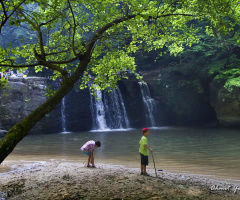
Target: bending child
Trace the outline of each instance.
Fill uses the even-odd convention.
[[[88,167],[90,167],[95,168],[96,166],[94,164],[94,152],[95,148],[97,148],[101,146],[101,142],[100,141],[96,141],[96,142],[92,140],[90,140],[81,147],[81,151],[88,156],[87,168]],[[91,163],[92,165],[89,164]]]
[[[142,130],[143,134],[143,135],[139,143],[140,144],[139,153],[140,151],[141,161],[141,175],[144,175],[149,176],[149,175],[146,171],[146,167],[148,164],[148,149],[152,152],[154,151],[149,147],[147,138],[150,134],[150,132],[148,128],[145,128]]]

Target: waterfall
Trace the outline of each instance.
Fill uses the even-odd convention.
[[[148,87],[147,83],[138,82],[140,87],[141,92],[144,105],[145,108],[147,112],[148,116],[148,118],[152,127],[155,127],[155,120],[153,114],[154,109],[155,105],[155,100],[151,98],[150,92]]]
[[[107,124],[106,126],[105,111],[104,105],[102,99],[102,93],[98,88],[95,92],[97,99],[96,99],[91,95],[90,94],[91,104],[91,108],[93,123],[93,129],[96,130],[104,130],[108,129]]]
[[[65,108],[65,97],[63,97],[62,102],[61,109],[62,123],[62,132],[66,132],[66,123]]]
[[[110,123],[109,124],[110,128],[114,129],[118,129],[128,128],[130,127],[129,122],[126,111],[122,96],[120,91],[118,87],[116,89],[110,92],[108,92],[104,93],[104,94],[106,113],[108,117]]]
[[[95,99],[91,94],[91,108],[93,123],[93,129],[96,130],[103,130],[118,129],[129,128],[130,126],[122,96],[120,91],[118,87],[112,91],[101,92],[100,90],[96,90],[95,93],[98,99]]]

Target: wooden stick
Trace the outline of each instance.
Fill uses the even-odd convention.
[[[156,166],[155,168],[155,163],[153,155],[153,152],[151,152],[154,165],[155,173],[157,178]]]

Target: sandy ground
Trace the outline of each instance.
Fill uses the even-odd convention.
[[[96,164],[97,168],[88,168],[82,163],[73,163],[52,161],[52,162],[35,163],[14,165],[6,172],[0,173],[0,200],[23,200],[28,199],[35,200],[39,199],[44,200],[73,199],[129,199],[133,200],[138,199],[154,199],[183,200],[192,199],[227,200],[240,199],[240,184],[222,182],[192,175],[180,174],[165,172],[157,172],[157,179],[154,170],[148,170],[151,176],[143,176],[139,174],[139,169],[129,168],[118,165],[114,165]]]

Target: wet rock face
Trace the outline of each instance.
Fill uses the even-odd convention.
[[[209,98],[209,87],[207,83],[203,83],[190,77],[188,77],[180,73],[169,73],[169,71],[165,69],[159,70],[154,71],[146,71],[142,72],[144,80],[148,83],[153,98],[159,101],[159,109],[163,114],[161,120],[164,125],[191,126],[200,126],[204,125],[213,126],[216,124],[216,115],[214,109],[210,103]]]
[[[223,87],[215,84],[211,84],[210,92],[210,97],[205,93],[201,94],[193,90],[177,90],[171,93],[175,95],[170,105],[168,99],[172,95],[163,91],[169,91],[169,88],[161,89],[152,75],[148,80],[145,74],[146,82],[147,82],[152,96],[156,101],[156,107],[153,112],[157,126],[172,125],[201,125],[213,123],[217,118],[220,125],[236,126],[240,126],[240,90],[236,87],[231,93]],[[36,77],[29,77],[25,78],[11,78],[5,89],[0,89],[0,130],[7,130],[15,124],[19,122],[45,101],[47,98],[45,88],[49,85],[56,89],[58,88],[58,83],[54,84],[47,79]],[[88,131],[92,129],[92,117],[90,105],[91,103],[89,89],[79,90],[79,84],[76,84],[73,89],[65,98],[65,107],[66,131],[74,132],[79,131]],[[119,86],[125,106],[131,128],[141,128],[149,125],[149,121],[143,102],[140,89],[136,79],[129,79],[131,80],[120,81]],[[62,101],[54,109],[39,122],[34,127],[30,133],[54,133],[63,131],[62,122]],[[5,132],[0,131],[0,136],[4,136]],[[176,112],[176,108],[182,112],[180,114]]]
[[[217,117],[218,120],[220,125],[227,126],[239,126],[240,128],[240,88],[235,87],[232,91],[230,91],[223,87],[223,85],[215,84],[217,83],[212,83],[211,86],[210,90],[211,98],[211,104],[215,109]]]
[[[7,130],[30,114],[30,113],[47,100],[46,91],[45,89],[50,85],[53,90],[57,90],[59,86],[58,83],[54,83],[46,78],[36,77],[29,77],[25,78],[10,78],[8,84],[4,89],[0,89],[0,129]],[[66,97],[66,109],[65,113],[68,121],[66,125],[67,131],[91,130],[91,115],[89,107],[89,95],[87,91],[77,90],[73,89]],[[49,113],[40,121],[34,126],[30,133],[34,134],[39,133],[51,133],[62,132],[62,112],[61,114],[62,102],[56,105],[54,109]],[[2,136],[6,133],[1,131]]]
[[[43,78],[31,77],[26,78],[10,78],[8,83],[4,89],[0,89],[0,128],[8,129],[9,128],[21,120],[35,109],[42,103],[46,100],[45,90],[44,90],[47,86],[47,79]]]
[[[41,104],[47,100],[45,88],[49,85],[55,90],[59,87],[57,83],[53,83],[44,78],[30,77],[25,78],[11,78],[6,88],[0,90],[0,129],[8,130],[8,129],[28,115]],[[77,83],[71,91],[66,95],[64,100],[65,104],[64,116],[66,121],[65,128],[67,132],[88,131],[92,129],[92,122],[91,103],[89,89],[79,90],[79,83]],[[121,81],[119,84],[119,88],[121,92],[122,96],[130,123],[130,127],[141,128],[148,125],[145,114],[146,114],[142,100],[140,89],[137,81],[135,79],[130,81]],[[63,131],[62,114],[62,101],[54,107],[55,108],[33,127],[30,133],[56,133]],[[157,119],[161,115],[157,112]]]

